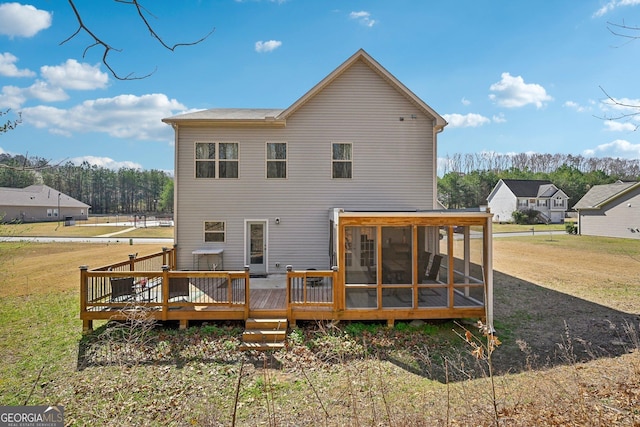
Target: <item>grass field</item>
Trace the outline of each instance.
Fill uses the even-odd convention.
[[[499,425],[640,425],[640,356],[638,352],[640,303],[640,248],[636,240],[537,235],[494,240],[496,326],[503,344],[493,353],[495,400],[486,373],[486,361],[470,357],[467,344],[451,330],[460,328],[450,322],[433,322],[416,328],[400,322],[393,330],[374,324],[339,324],[338,328],[313,326],[290,331],[288,350],[271,355],[246,354],[235,351],[241,329],[234,323],[203,324],[181,332],[171,327],[138,330],[101,328],[95,335],[83,337],[78,316],[79,265],[98,266],[125,259],[131,251],[143,255],[161,250],[160,245],[0,243],[0,371],[0,404],[64,404],[67,425],[233,425],[251,425],[386,425],[409,426],[436,425],[495,425],[496,413]]]
[[[13,224],[4,224],[0,225],[0,236],[23,237],[96,237],[108,234],[120,232],[117,236],[120,238],[144,237],[149,238],[173,238],[173,227],[141,227],[131,230],[133,227],[126,225],[114,225],[115,221],[109,225],[105,225],[104,222],[94,222],[90,221],[86,223],[79,223],[74,226],[64,226],[64,222],[60,223],[55,222],[37,223]]]

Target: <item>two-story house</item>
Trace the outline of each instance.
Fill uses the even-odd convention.
[[[568,206],[568,196],[548,180],[534,180],[500,179],[487,198],[487,205],[493,215],[494,222],[513,222],[513,211],[523,211],[531,209],[538,211],[541,222],[563,223]]]
[[[328,224],[333,208],[363,211],[408,211],[436,209],[436,157],[437,135],[447,125],[443,118],[407,88],[363,50],[359,50],[308,92],[286,109],[211,109],[163,119],[175,128],[175,240],[178,250],[178,266],[183,269],[240,269],[249,264],[254,274],[284,273],[286,264],[300,268],[328,268],[332,265]]]

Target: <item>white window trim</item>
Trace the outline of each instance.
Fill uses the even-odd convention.
[[[354,146],[353,142],[341,141],[332,141],[330,147],[330,175],[332,180],[339,180],[337,181],[346,180],[352,180],[354,176]],[[333,144],[346,144],[351,146],[351,159],[347,161],[339,160],[333,160]],[[333,166],[334,162],[339,162],[344,163],[351,162],[351,176],[348,178],[337,178],[333,176]]]
[[[195,141],[194,144],[193,156],[194,174],[194,178],[198,180],[203,179],[214,179],[218,180],[219,179],[225,180],[226,179],[240,179],[240,145],[239,141]],[[220,150],[219,148],[220,144],[236,144],[238,147],[238,158],[235,160],[238,164],[238,176],[235,178],[220,178]],[[215,144],[215,159],[197,159],[197,144]],[[197,162],[214,162],[215,166],[215,177],[197,177]],[[229,160],[221,160],[223,162]]]
[[[284,180],[289,178],[289,172],[288,168],[289,164],[289,149],[287,141],[265,141],[265,179],[272,180]],[[285,144],[286,155],[284,160],[280,159],[267,159],[268,149],[268,144]],[[276,177],[278,178],[272,178],[268,177],[268,162],[285,162],[285,178]]]
[[[203,243],[226,243],[226,232],[227,230],[226,221],[220,220],[207,220],[203,221]],[[206,231],[206,223],[212,223],[210,222],[217,223],[222,223],[223,225],[223,231]],[[206,238],[207,233],[223,234],[223,240],[221,241],[207,241]]]

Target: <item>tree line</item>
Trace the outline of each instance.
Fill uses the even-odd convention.
[[[47,185],[78,200],[90,205],[92,214],[125,214],[173,212],[173,180],[167,173],[157,170],[142,170],[131,168],[124,168],[114,170],[84,162],[79,166],[70,162],[60,165],[50,165],[48,161],[39,157],[12,156],[3,152],[0,156],[0,187],[23,188],[30,185],[39,184]]]
[[[510,155],[491,153],[478,153],[476,154],[456,154],[451,157],[447,156],[441,164],[444,175],[438,179],[438,196],[441,203],[452,209],[477,207],[486,204],[487,197],[500,179],[548,180],[566,193],[569,198],[569,205],[573,207],[592,186],[612,183],[618,180],[627,181],[637,181],[640,177],[640,159],[600,158],[585,157],[580,155],[524,153]]]

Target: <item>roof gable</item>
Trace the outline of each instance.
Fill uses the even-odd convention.
[[[379,75],[392,87],[412,103],[426,115],[433,118],[436,131],[440,131],[448,124],[439,114],[417,96],[362,49],[360,49],[348,59],[285,110],[279,109],[211,109],[182,114],[162,119],[166,123],[175,124],[183,122],[207,124],[241,125],[259,125],[284,126],[288,118],[345,72],[358,62],[362,62]]]
[[[619,182],[621,181],[611,184],[594,185],[574,206],[574,209],[598,209],[626,193],[636,188],[640,188],[640,182]]]
[[[420,109],[426,115],[431,116],[434,120],[434,125],[438,130],[442,130],[447,123],[439,114],[417,96],[362,49],[360,49],[353,55],[311,89],[278,116],[277,119],[285,119],[289,117],[346,71],[359,61],[365,64],[384,79],[392,87]]]

